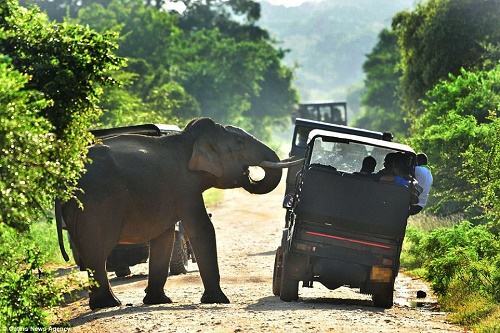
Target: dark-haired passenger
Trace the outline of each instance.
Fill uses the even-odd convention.
[[[396,184],[407,187],[410,185],[409,174],[406,156],[400,152],[396,152],[387,154],[384,160],[384,168],[377,173],[380,181],[393,182]]]
[[[374,157],[370,156],[368,156],[363,159],[362,166],[360,171],[355,173],[355,174],[362,175],[371,175],[373,174],[377,163]]]

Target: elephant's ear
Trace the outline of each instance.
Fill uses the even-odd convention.
[[[198,140],[194,143],[192,155],[188,165],[189,169],[193,171],[204,171],[209,173],[213,175],[218,178],[222,177],[223,173],[223,166],[221,162],[218,154],[215,148],[210,143],[206,142],[201,142]]]

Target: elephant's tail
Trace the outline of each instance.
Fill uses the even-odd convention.
[[[65,261],[69,261],[69,257],[64,247],[64,242],[62,230],[63,219],[62,212],[62,206],[60,200],[56,199],[55,202],[55,214],[57,230],[58,240],[61,253]]]

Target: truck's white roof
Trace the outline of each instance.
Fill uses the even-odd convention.
[[[175,131],[180,132],[181,130],[177,125],[165,124],[155,124],[153,125],[157,126],[160,131]]]
[[[407,145],[388,141],[370,138],[362,136],[347,134],[340,133],[326,130],[314,129],[309,134],[308,140],[308,144],[316,137],[320,136],[325,137],[336,138],[359,143],[396,150],[400,151],[407,152],[415,153],[411,147]]]

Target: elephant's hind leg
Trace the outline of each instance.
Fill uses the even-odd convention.
[[[92,310],[99,308],[113,307],[121,305],[120,301],[116,298],[111,289],[105,267],[107,257],[116,242],[109,242],[103,237],[103,233],[97,233],[91,232],[88,228],[82,229],[79,234],[81,240],[78,244],[78,250],[85,267],[89,272],[89,279],[91,284],[89,297],[90,297],[89,305]]]
[[[100,308],[112,307],[121,305],[121,303],[116,297],[112,291],[109,282],[105,268],[105,263],[106,257],[101,258],[95,258],[89,261],[89,265],[87,265],[89,272],[89,278],[94,280],[90,282],[97,285],[91,286],[90,291],[90,298],[89,305],[92,310]]]
[[[170,298],[165,295],[164,288],[167,278],[169,269],[170,259],[172,251],[174,239],[174,228],[171,228],[166,231],[156,238],[150,241],[149,269],[148,284],[146,291],[146,295],[143,300],[144,304],[158,304],[171,303]]]

